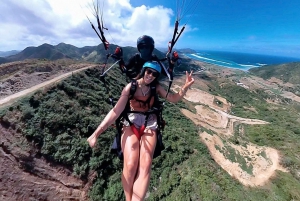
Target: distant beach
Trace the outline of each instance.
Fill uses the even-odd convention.
[[[295,62],[300,62],[300,58],[295,58],[275,56],[255,54],[245,53],[230,52],[214,51],[197,51],[197,53],[189,54],[185,54],[185,56],[189,57],[189,58],[216,65],[229,68],[233,68],[247,71],[251,68],[260,67],[266,65],[280,64],[284,63]]]

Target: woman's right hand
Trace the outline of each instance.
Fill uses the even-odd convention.
[[[87,140],[87,142],[88,142],[90,147],[92,148],[95,147],[97,141],[97,137],[94,132]]]
[[[193,77],[192,76],[193,72],[192,70],[189,74],[186,70],[186,80],[185,85],[186,91],[194,82],[195,81]]]
[[[88,143],[91,148],[95,147],[97,140],[98,137],[107,129],[110,124],[111,126],[111,122],[114,122],[120,115],[124,109],[127,103],[130,92],[131,84],[130,82],[123,90],[121,96],[115,106],[110,111],[106,116],[102,122],[94,132],[87,140]]]

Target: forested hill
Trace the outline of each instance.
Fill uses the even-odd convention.
[[[288,82],[294,84],[300,84],[300,62],[291,62],[293,63],[288,63],[277,65],[269,65],[257,68],[252,68],[248,71],[256,75],[265,79],[268,79],[272,77],[275,77],[283,81],[284,82]]]
[[[93,62],[98,62],[102,63],[106,58],[107,54],[113,54],[117,46],[118,45],[110,44],[109,52],[105,50],[103,44],[99,44],[98,46],[87,46],[80,48],[69,44],[61,43],[57,45],[51,45],[46,43],[36,47],[27,47],[22,51],[14,55],[3,58],[0,57],[0,64],[10,62],[17,61],[21,61],[27,59],[41,59],[56,60],[65,58],[69,58],[77,60]],[[124,59],[126,62],[129,58],[131,56],[138,52],[137,48],[128,46],[123,48]],[[166,54],[156,49],[152,52],[160,58],[164,58]]]

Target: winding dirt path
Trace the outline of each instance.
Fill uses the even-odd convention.
[[[181,110],[184,115],[192,120],[195,124],[205,128],[214,132],[216,134],[209,134],[206,132],[199,132],[200,137],[202,142],[205,143],[215,161],[226,171],[244,185],[249,186],[259,186],[263,185],[274,175],[276,170],[287,171],[287,170],[280,166],[280,156],[277,150],[269,147],[260,146],[244,141],[240,141],[235,144],[228,140],[229,138],[234,136],[235,130],[235,125],[250,124],[268,124],[268,122],[256,119],[251,119],[243,118],[228,114],[227,111],[230,111],[230,104],[225,98],[214,96],[204,91],[193,88],[189,90],[184,98],[191,102],[200,104],[195,106],[196,113],[193,113],[188,110],[184,109]],[[223,107],[220,107],[215,100],[221,101]],[[238,132],[244,134],[242,130]]]

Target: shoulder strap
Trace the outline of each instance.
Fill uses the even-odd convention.
[[[155,96],[156,94],[156,83],[154,84],[150,84],[151,90],[150,88],[151,92],[151,96]]]
[[[129,98],[132,98],[134,95],[137,89],[137,80],[133,79],[131,81],[131,86],[130,91]]]
[[[156,90],[156,84],[150,84],[150,95],[148,99],[147,98],[146,102],[150,108],[150,102],[152,97],[154,97],[154,101],[156,101],[156,95],[157,97]]]
[[[128,116],[127,115],[127,113],[130,109],[129,100],[132,99],[137,89],[137,80],[133,79],[131,81],[131,85],[130,90],[129,97],[125,107],[121,114],[119,118],[124,117]]]

